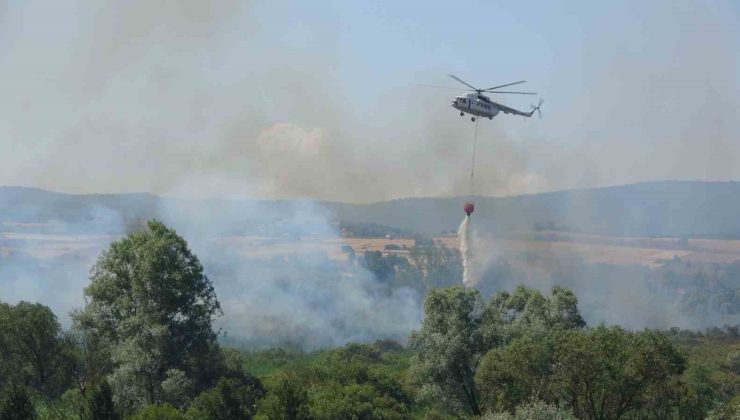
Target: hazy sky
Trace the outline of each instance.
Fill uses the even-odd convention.
[[[740,81],[740,7],[736,1],[512,2],[403,2],[199,1],[0,1],[0,185],[26,185],[73,193],[146,191],[179,196],[309,197],[346,201],[373,201],[408,196],[445,196],[472,193],[500,195],[667,179],[727,180],[740,178]],[[459,92],[421,88],[415,84],[456,85],[449,72],[484,87],[523,79],[545,99],[543,120],[502,116],[480,122],[475,185],[469,190],[468,177],[474,125],[449,107],[450,99]],[[500,100],[523,110],[537,99],[510,95]]]

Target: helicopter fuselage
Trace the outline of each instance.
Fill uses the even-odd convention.
[[[500,111],[499,107],[486,96],[478,93],[470,93],[464,96],[458,96],[452,101],[451,106],[460,111],[462,116],[465,113],[479,117],[485,117],[491,119],[499,113]]]

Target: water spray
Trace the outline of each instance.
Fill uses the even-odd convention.
[[[467,287],[474,287],[477,281],[472,272],[473,251],[471,229],[471,215],[474,211],[475,207],[473,201],[465,201],[463,208],[466,215],[459,227],[458,232],[458,236],[460,239],[460,250],[462,258],[463,268],[463,284]],[[474,182],[474,175],[475,155],[478,131],[478,121],[476,120],[471,166],[469,187],[467,195],[471,196],[473,192]]]

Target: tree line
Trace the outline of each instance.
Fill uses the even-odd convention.
[[[37,303],[0,304],[0,419],[443,419],[447,418],[532,419],[730,418],[740,413],[740,399],[732,399],[737,388],[719,388],[711,370],[693,363],[675,339],[679,332],[629,331],[617,326],[586,326],[573,291],[556,286],[547,294],[522,286],[484,298],[478,291],[457,286],[436,287],[443,277],[457,275],[445,268],[454,256],[445,250],[411,252],[411,264],[428,264],[422,278],[404,262],[393,260],[393,270],[381,256],[367,253],[363,262],[383,281],[392,278],[394,282],[425,285],[424,320],[405,346],[388,340],[305,353],[280,348],[259,352],[222,347],[212,323],[222,312],[213,284],[183,238],[160,222],[150,221],[145,228],[111,244],[92,267],[89,284],[84,290],[85,306],[72,313],[72,327],[65,331],[50,308]]]

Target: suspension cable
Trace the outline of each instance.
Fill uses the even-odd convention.
[[[478,117],[475,120],[475,130],[473,148],[472,158],[471,165],[470,178],[468,192],[469,196],[473,194],[474,190],[474,174],[475,158],[477,141],[478,131]]]

